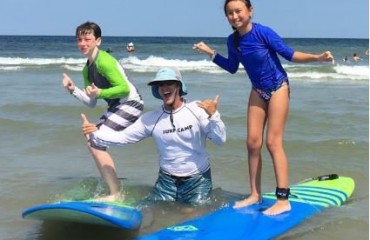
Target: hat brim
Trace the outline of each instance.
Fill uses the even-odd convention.
[[[161,82],[169,81],[180,82],[179,80],[173,79],[155,79],[151,81],[146,85],[150,86],[154,86],[160,83]]]

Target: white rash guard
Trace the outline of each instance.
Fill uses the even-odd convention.
[[[210,118],[205,110],[197,106],[196,101],[185,103],[179,108],[171,113],[162,107],[152,111],[143,114],[136,122],[120,132],[94,132],[90,137],[93,146],[98,147],[107,147],[110,145],[124,145],[138,142],[148,137],[152,136],[156,143],[160,167],[164,171],[174,176],[183,177],[205,172],[210,166],[209,157],[205,147],[207,138],[217,145],[223,145],[226,140],[225,126],[217,110]]]

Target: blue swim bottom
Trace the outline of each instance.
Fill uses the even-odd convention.
[[[253,88],[257,93],[260,98],[266,102],[269,102],[273,94],[283,86],[287,85],[289,89],[289,80],[287,79],[285,79],[281,81],[273,88],[271,88],[261,89],[253,87]],[[290,91],[289,92],[290,94]]]
[[[210,195],[212,188],[211,171],[209,168],[206,172],[199,174],[194,175],[187,177],[178,177],[170,175],[160,170],[158,178],[152,190],[146,200],[153,201],[177,201],[183,203],[188,203],[194,205],[200,205],[208,203],[210,200]]]

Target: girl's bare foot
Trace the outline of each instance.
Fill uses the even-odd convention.
[[[247,206],[258,203],[262,202],[261,201],[261,200],[259,196],[254,196],[250,195],[249,197],[243,200],[235,202],[234,206],[232,207],[235,208],[239,208]]]
[[[287,200],[277,200],[277,202],[269,208],[263,212],[263,214],[271,216],[278,215],[280,214],[291,210],[291,206],[289,201]]]

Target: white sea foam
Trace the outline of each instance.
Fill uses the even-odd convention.
[[[16,71],[21,69],[24,67],[18,66],[0,66],[0,71]]]
[[[87,61],[83,58],[63,58],[65,57],[59,58],[26,58],[14,57],[16,58],[10,57],[0,57],[0,66],[5,65],[13,65],[11,66],[18,65],[22,66],[35,65],[49,65],[70,64],[82,64],[86,62]]]
[[[290,79],[317,80],[327,81],[328,80],[368,80],[370,73],[368,65],[346,65],[336,64],[334,65],[326,63],[320,64],[303,64],[290,63],[282,65],[286,70]],[[161,67],[176,67],[183,71],[193,71],[204,72],[214,74],[222,74],[227,73],[208,59],[193,60],[173,59],[168,59],[163,57],[150,55],[152,56],[141,59],[134,56],[119,59],[119,61],[125,69],[134,72],[156,72]],[[86,62],[86,58],[22,58],[18,57],[14,58],[10,57],[0,57],[0,71],[16,71],[25,68],[35,68],[53,66],[59,66],[64,69],[67,69],[71,71],[81,71]],[[244,72],[243,68],[240,64],[240,72]]]
[[[341,74],[349,76],[356,76],[361,78],[366,77],[364,78],[369,78],[370,73],[369,68],[369,66],[363,66],[365,65],[357,66],[338,65],[337,64],[334,68],[338,74]]]

